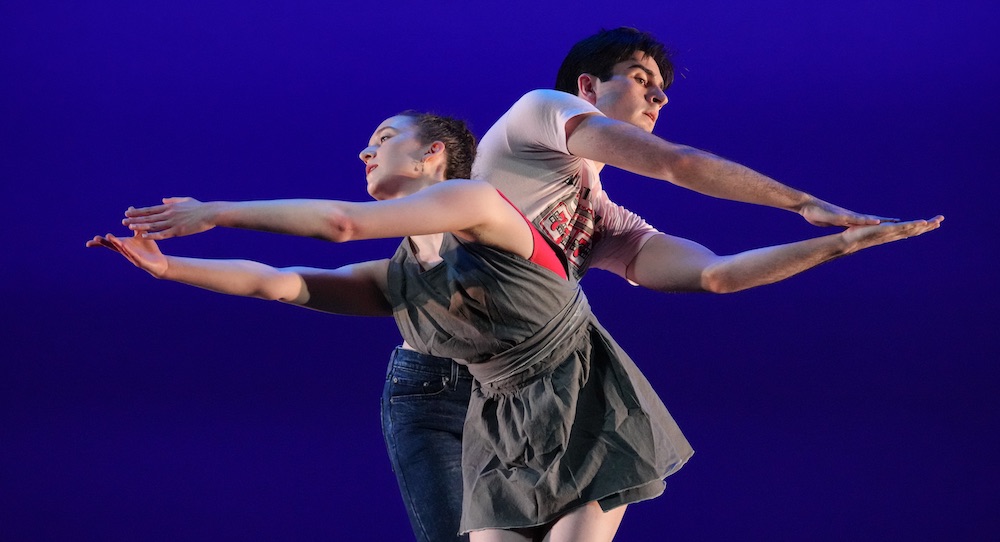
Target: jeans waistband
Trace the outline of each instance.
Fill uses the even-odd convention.
[[[415,370],[447,377],[454,381],[460,378],[472,378],[467,368],[450,358],[439,357],[400,347],[396,347],[393,351],[387,371],[387,375],[395,367]]]

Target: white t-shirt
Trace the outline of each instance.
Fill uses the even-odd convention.
[[[486,180],[495,186],[525,214],[545,236],[564,249],[572,272],[580,278],[589,267],[601,268],[625,277],[626,269],[647,239],[659,232],[639,216],[611,201],[602,188],[598,169],[593,161],[571,155],[567,149],[566,123],[578,115],[603,114],[590,103],[565,92],[543,89],[526,93],[493,125],[480,141],[471,177]]]

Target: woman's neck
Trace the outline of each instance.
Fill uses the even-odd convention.
[[[414,256],[425,271],[441,261],[440,251],[444,237],[443,233],[430,234],[411,236],[407,238],[410,244],[411,250]]]

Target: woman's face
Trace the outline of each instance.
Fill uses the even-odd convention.
[[[368,146],[359,153],[359,158],[364,162],[369,195],[379,200],[397,198],[413,192],[422,187],[419,183],[407,182],[422,176],[423,170],[422,159],[428,146],[421,143],[417,133],[417,127],[413,118],[405,116],[393,116],[381,123],[370,138]]]

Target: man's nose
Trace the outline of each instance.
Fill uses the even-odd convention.
[[[661,107],[667,103],[668,99],[666,95],[663,90],[657,87],[653,87],[653,92],[651,98],[652,102],[657,105]]]

